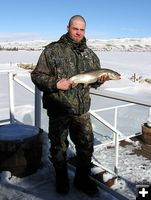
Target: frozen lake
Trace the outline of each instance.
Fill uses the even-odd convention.
[[[120,72],[130,74],[137,73],[141,75],[150,75],[151,73],[151,52],[96,52],[100,59],[100,60],[102,67],[105,67],[115,69],[119,71]],[[0,64],[6,64],[27,63],[31,63],[36,64],[41,51],[29,51],[21,50],[19,51],[0,51]]]
[[[103,68],[110,68],[115,70],[122,74],[122,79],[118,81],[109,81],[102,85],[99,90],[104,90],[121,93],[127,96],[131,96],[136,98],[147,99],[151,99],[151,89],[150,84],[135,83],[129,80],[128,77],[132,76],[134,73],[145,76],[150,76],[151,72],[150,64],[151,62],[151,53],[147,52],[96,52],[100,59],[101,64]],[[126,135],[128,135],[142,131],[141,130],[141,124],[147,121],[148,115],[148,107],[136,105],[118,109],[118,129]],[[34,96],[31,92],[27,91],[20,86],[15,82],[15,117],[25,123],[30,124],[34,124]],[[0,51],[0,69],[16,69],[12,66],[17,63],[32,63],[36,64],[37,61],[41,52],[42,51]],[[8,89],[4,89],[3,84],[7,85],[8,81],[7,75],[2,74],[0,81],[1,82],[0,87],[1,92],[0,95],[2,100],[0,104],[1,111],[0,120],[4,119],[9,117],[9,113],[8,109],[9,103],[8,93]],[[103,97],[93,96],[92,97],[91,109],[98,109],[111,107],[125,104],[127,103]],[[114,109],[110,109],[112,110],[98,112],[98,114],[113,125],[114,117]],[[18,76],[18,78],[33,89],[34,89],[34,86],[30,79],[30,75],[22,75],[24,74]],[[97,134],[106,128],[97,121],[92,118],[94,131]],[[42,128],[47,131],[47,118],[45,110],[42,110]],[[108,130],[109,139],[112,133]],[[96,145],[101,142],[96,141]],[[99,141],[103,141],[100,138]]]

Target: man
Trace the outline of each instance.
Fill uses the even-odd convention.
[[[68,142],[67,137],[69,132],[71,139],[75,145],[76,153],[76,170],[74,180],[75,187],[89,195],[94,195],[98,193],[98,189],[96,184],[90,177],[91,163],[91,159],[93,151],[93,135],[89,112],[90,100],[89,92],[90,86],[84,87],[80,84],[72,89],[72,81],[68,80],[71,76],[84,72],[100,69],[100,64],[99,59],[93,51],[87,47],[86,42],[85,33],[86,23],[84,18],[80,15],[76,15],[71,18],[67,27],[67,33],[62,36],[57,42],[53,42],[46,46],[44,50],[41,54],[36,67],[33,71],[31,75],[32,80],[35,84],[43,93],[43,106],[47,111],[49,118],[49,138],[51,142],[50,152],[51,154],[51,158],[56,174],[56,190],[58,193],[65,194],[69,192],[69,184],[67,168],[66,153],[68,146]],[[91,86],[96,88],[109,78],[104,76],[99,78],[97,82]]]

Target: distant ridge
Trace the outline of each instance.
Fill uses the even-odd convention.
[[[101,39],[88,39],[87,43],[89,47],[96,51],[137,51],[142,52],[140,51],[147,52],[151,52],[151,37],[149,38],[126,38],[108,39],[109,40]],[[42,50],[44,47],[45,46],[51,42],[53,42],[50,40],[33,40],[29,41],[20,41],[4,42],[0,42],[0,50],[15,50],[13,51],[22,50]]]
[[[110,39],[106,40],[94,39],[88,40],[88,44],[91,49],[98,51],[136,51],[134,52],[138,51],[149,52],[151,51],[151,37],[149,38],[128,38]]]

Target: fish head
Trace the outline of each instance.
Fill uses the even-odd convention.
[[[104,75],[108,77],[108,80],[117,80],[121,79],[121,75],[117,72],[113,70],[109,69],[103,69],[98,72],[100,73],[98,77],[104,76]]]
[[[120,80],[121,78],[121,74],[118,74],[120,73],[113,71],[115,72],[110,72],[109,75],[108,73],[109,79],[114,80]]]

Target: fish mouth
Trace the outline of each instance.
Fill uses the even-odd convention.
[[[121,75],[119,74],[117,74],[116,76],[115,74],[116,80],[120,80],[121,79]]]

